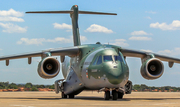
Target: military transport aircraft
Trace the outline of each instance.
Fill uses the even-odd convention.
[[[78,24],[78,14],[89,14],[112,15],[118,15],[114,13],[93,12],[89,11],[79,11],[77,5],[73,5],[70,11],[45,11],[25,12],[28,13],[69,13],[72,20],[72,25],[74,46],[65,48],[53,49],[38,52],[16,55],[6,56],[0,57],[0,60],[5,60],[8,67],[9,63],[9,60],[13,59],[24,58],[28,58],[28,62],[30,65],[32,61],[32,57],[41,57],[42,59],[38,66],[38,73],[40,77],[47,79],[57,76],[60,70],[60,64],[58,60],[51,56],[60,56],[60,60],[62,64],[62,73],[65,78],[55,81],[55,87],[56,93],[61,92],[63,98],[74,98],[74,96],[78,94],[84,90],[97,90],[105,92],[104,97],[105,100],[109,100],[112,97],[113,100],[117,100],[118,98],[122,98],[124,94],[130,94],[132,87],[132,82],[128,80],[129,78],[129,71],[128,66],[126,62],[126,57],[137,57],[141,58],[142,64],[140,72],[142,76],[146,79],[151,80],[159,78],[163,74],[164,70],[164,64],[160,61],[167,61],[170,67],[172,67],[174,63],[180,63],[180,59],[170,57],[147,52],[128,49],[123,48],[118,46],[102,44],[99,41],[95,44],[81,45]]]

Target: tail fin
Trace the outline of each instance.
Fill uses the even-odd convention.
[[[78,7],[77,5],[73,5],[71,9],[72,10],[64,11],[41,11],[27,12],[25,13],[69,13],[72,20],[72,24],[73,36],[74,46],[78,46],[81,45],[80,38],[79,30],[78,25],[78,14],[92,14],[107,15],[118,15],[115,13],[110,13],[98,12],[84,11],[80,11],[79,12]]]

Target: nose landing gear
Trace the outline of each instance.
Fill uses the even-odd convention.
[[[106,100],[109,100],[110,98],[110,91],[108,90],[109,91],[105,91],[104,96],[105,101]]]
[[[117,100],[118,98],[121,99],[123,98],[124,93],[119,91],[120,90],[114,89],[110,91],[110,89],[105,89],[104,98],[106,100],[110,100],[108,99],[112,98],[112,100]]]
[[[113,100],[117,100],[118,98],[118,92],[116,90],[112,90],[112,98]]]

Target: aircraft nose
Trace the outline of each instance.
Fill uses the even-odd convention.
[[[107,78],[110,83],[115,85],[120,84],[123,80],[123,78],[124,76],[121,68],[116,68],[118,66],[114,66],[112,67],[116,67],[112,69],[108,69],[106,70],[107,74],[106,78],[107,76]]]

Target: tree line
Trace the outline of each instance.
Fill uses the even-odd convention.
[[[26,90],[28,88],[32,90],[30,91],[38,91],[38,88],[44,88],[55,89],[54,84],[52,85],[34,85],[31,83],[22,84],[18,84],[6,82],[0,82],[0,89],[19,89],[17,88],[24,87]]]
[[[142,91],[151,91],[155,90],[162,91],[162,92],[171,90],[171,91],[175,92],[180,91],[180,87],[164,86],[160,87],[150,86],[148,86],[144,84],[138,85],[139,84],[135,84],[135,86],[134,84],[132,88],[133,90]]]
[[[42,89],[44,88],[55,89],[54,84],[52,85],[34,85],[31,83],[30,82],[25,84],[18,84],[6,82],[0,82],[0,89],[17,89],[21,87],[24,87],[25,89],[29,89],[27,88],[32,89],[29,91],[38,91],[38,88],[42,88]],[[148,86],[144,84],[139,85],[137,84],[136,84],[132,86],[132,90],[141,91],[152,91],[156,90],[164,92],[165,90],[168,91],[170,90],[174,92],[180,91],[180,87],[164,86],[162,87]]]

